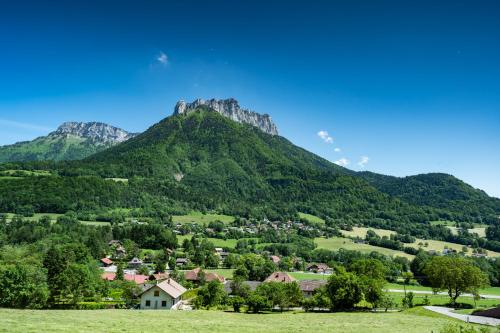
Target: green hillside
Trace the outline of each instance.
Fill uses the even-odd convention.
[[[91,140],[73,135],[68,135],[64,136],[50,136],[40,137],[32,141],[20,142],[15,144],[0,147],[0,162],[27,161],[56,160],[54,161],[67,160],[74,160],[81,159],[108,148],[112,145],[108,144],[97,144]]]
[[[201,110],[185,115],[168,117],[142,134],[121,144],[81,161],[66,162],[52,166],[62,177],[32,180],[27,178],[10,184],[12,190],[22,194],[23,190],[46,192],[47,186],[53,191],[61,191],[72,197],[71,192],[78,192],[78,201],[90,208],[104,204],[93,199],[98,194],[102,199],[109,193],[117,193],[116,187],[121,185],[102,180],[99,185],[97,179],[110,178],[129,178],[125,202],[120,202],[120,195],[111,200],[122,206],[144,205],[153,202],[170,206],[175,205],[200,210],[215,210],[232,215],[274,216],[302,212],[343,220],[380,218],[397,221],[409,221],[413,213],[419,216],[426,214],[424,210],[404,203],[380,192],[363,180],[342,168],[303,149],[294,145],[282,137],[269,135],[251,126],[237,123],[214,112]],[[85,193],[73,188],[68,189],[69,177],[94,176],[95,187],[92,198],[86,198]],[[36,195],[17,194],[17,198],[25,205],[39,205]],[[31,167],[42,168],[48,165],[34,162]],[[52,207],[51,212],[59,212],[62,208]],[[4,211],[12,211],[12,207],[5,207]],[[8,180],[0,183],[8,187]],[[53,196],[59,200],[61,196]],[[55,202],[52,206],[60,205]]]
[[[500,214],[500,199],[490,197],[482,190],[476,189],[462,181],[451,175],[438,173],[423,174],[401,178],[377,174],[369,172],[364,172],[359,174],[378,189],[385,193],[398,198],[408,203],[420,206],[428,206],[448,211],[450,214],[446,219],[451,221],[458,220],[468,220],[472,222],[483,223],[491,223],[495,222]]]

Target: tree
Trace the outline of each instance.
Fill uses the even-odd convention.
[[[340,270],[337,274],[332,275],[328,280],[326,287],[327,293],[331,303],[331,310],[350,309],[362,300],[363,294],[362,285],[357,275],[353,273],[347,272],[344,270]]]
[[[120,263],[117,265],[117,269],[115,279],[119,281],[124,281],[124,267],[122,263]]]
[[[252,293],[248,298],[246,303],[247,303],[248,310],[249,312],[258,313],[262,311],[269,310],[270,310],[272,306],[269,300],[262,296],[256,293]]]
[[[220,305],[225,303],[226,299],[226,294],[224,290],[223,286],[218,280],[214,280],[207,283],[202,287],[201,287],[195,300],[195,304],[199,307],[203,307],[208,308]]]
[[[414,306],[413,301],[414,297],[414,293],[410,291],[406,294],[405,295],[402,300],[402,304],[404,308],[411,308]]]
[[[433,288],[443,290],[447,290],[449,296],[452,304],[456,304],[456,300],[463,292],[468,292],[473,294],[478,293],[478,290],[488,285],[488,276],[480,270],[473,262],[465,258],[448,256],[444,256],[442,257],[435,257],[430,260],[424,268],[424,272],[428,278]]]
[[[45,307],[49,294],[46,278],[45,274],[41,268],[32,265],[20,264],[10,265],[0,265],[0,307],[27,308],[37,309]]]
[[[392,296],[388,293],[383,293],[381,296],[374,305],[377,308],[382,308],[387,312],[390,307],[391,309],[394,305],[394,302]]]
[[[232,305],[234,312],[240,312],[241,307],[245,304],[245,300],[243,297],[237,296],[235,296],[230,298],[230,304]]]

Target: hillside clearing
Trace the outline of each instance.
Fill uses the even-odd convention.
[[[436,331],[446,325],[457,321],[431,312],[424,309],[413,309],[405,312],[389,313],[295,313],[294,312],[265,314],[258,315],[216,311],[153,311],[107,310],[86,311],[70,310],[16,310],[0,309],[0,331],[5,332],[146,332],[162,332],[166,331],[187,333],[194,332],[236,332],[242,333],[259,332],[310,332],[312,327],[319,332],[343,332],[348,333],[361,332],[376,333],[396,332],[419,333]]]
[[[172,216],[173,223],[178,223],[183,224],[188,223],[207,224],[214,221],[220,221],[224,223],[224,224],[228,224],[233,222],[235,218],[232,216],[220,214],[204,214],[200,212],[193,212],[186,215],[176,215]]]
[[[348,250],[355,250],[364,253],[378,252],[385,255],[390,256],[397,257],[395,256],[405,257],[413,260],[414,256],[401,251],[394,250],[365,244],[356,243],[352,240],[347,238],[337,237],[333,237],[331,238],[315,238],[315,243],[317,244],[318,248],[322,248],[330,250],[337,250],[341,248]]]

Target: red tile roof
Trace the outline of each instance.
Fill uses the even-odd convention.
[[[101,261],[101,262],[107,265],[112,265],[113,263],[113,261],[111,259],[107,258],[103,258],[99,260]]]
[[[264,282],[282,282],[287,283],[296,281],[297,280],[288,274],[289,273],[283,272],[273,272],[269,277],[264,280]]]
[[[137,284],[142,284],[148,281],[149,277],[148,275],[130,274],[124,274],[124,279],[128,281],[132,281],[136,283]],[[104,272],[101,276],[104,280],[112,281],[116,279],[116,273]]]
[[[186,271],[184,274],[186,280],[189,281],[199,281],[199,274],[201,270],[202,272],[201,268],[198,267],[190,271]],[[209,272],[204,272],[205,274],[205,281],[209,282],[215,280],[219,280],[217,281],[224,282],[225,278],[215,273]]]

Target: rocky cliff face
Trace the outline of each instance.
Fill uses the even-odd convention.
[[[49,134],[49,136],[55,136],[72,135],[92,140],[93,142],[105,144],[111,144],[120,143],[129,139],[137,135],[137,134],[128,132],[119,128],[114,127],[104,123],[96,122],[90,122],[86,123],[82,122],[66,122],[57,128],[57,130]]]
[[[278,135],[278,129],[268,114],[261,114],[245,109],[240,108],[238,101],[231,98],[229,99],[221,100],[211,99],[209,100],[197,99],[191,103],[187,103],[183,101],[179,101],[175,106],[174,115],[179,114],[186,114],[201,106],[205,106],[237,122],[249,124],[258,128],[266,133],[273,135]]]

